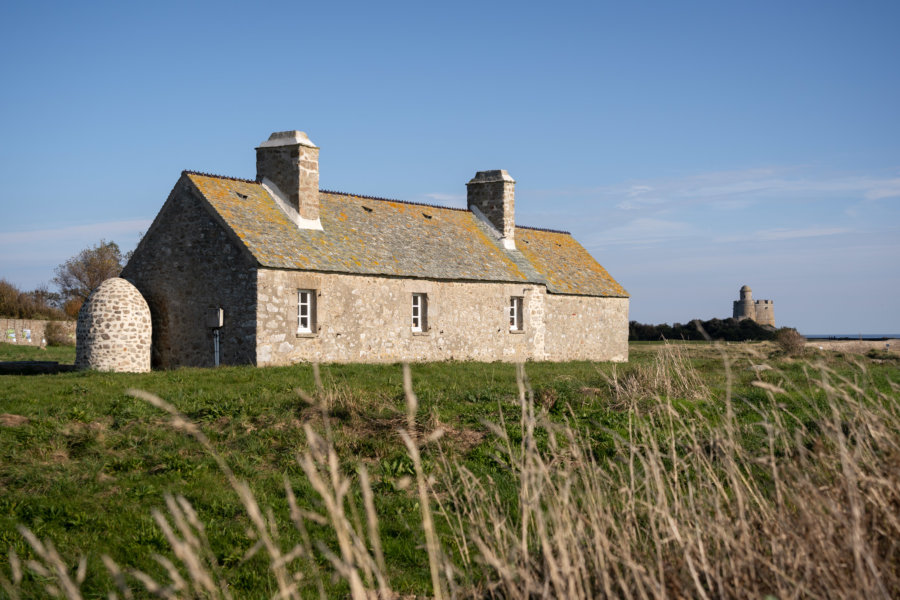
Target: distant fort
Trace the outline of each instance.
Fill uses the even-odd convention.
[[[745,285],[740,288],[740,300],[733,302],[733,318],[739,320],[750,319],[761,325],[775,326],[774,312],[772,300],[753,300],[752,295],[752,291],[749,286]]]

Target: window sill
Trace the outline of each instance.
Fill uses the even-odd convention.
[[[298,332],[295,337],[298,338],[314,338],[318,337],[318,333],[314,332]]]
[[[413,331],[411,332],[413,336],[428,336],[430,335],[430,331]]]
[[[524,334],[527,332],[524,330],[509,330],[509,333],[512,334]]]

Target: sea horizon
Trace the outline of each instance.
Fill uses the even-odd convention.
[[[801,332],[802,335],[808,339],[840,339],[857,340],[861,339],[865,340],[892,339],[900,339],[900,334],[896,333],[882,334],[862,334],[858,333],[852,334],[809,334]]]

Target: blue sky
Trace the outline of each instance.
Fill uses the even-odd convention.
[[[254,147],[275,130],[302,129],[320,146],[321,188],[464,207],[465,183],[479,170],[505,168],[517,179],[517,223],[570,230],[632,294],[631,319],[654,323],[729,316],[740,285],[749,284],[756,298],[774,299],[776,321],[808,333],[900,333],[900,93],[900,2],[823,2],[445,3],[216,2],[3,3],[0,10],[0,178],[4,206],[0,214],[0,276],[26,289],[51,280],[54,266],[103,237],[130,249],[153,219],[183,168],[249,178],[255,177]]]

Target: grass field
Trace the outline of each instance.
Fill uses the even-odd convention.
[[[800,359],[780,355],[772,344],[632,344],[629,364],[528,363],[524,383],[514,365],[495,363],[412,364],[413,414],[400,365],[324,365],[318,385],[312,367],[187,369],[140,374],[66,373],[55,375],[3,376],[0,382],[0,545],[11,557],[0,566],[0,595],[46,596],[49,584],[72,597],[101,597],[125,584],[136,597],[170,594],[174,597],[360,597],[364,589],[408,595],[530,597],[597,597],[896,596],[900,589],[900,522],[900,369],[897,361],[823,352]],[[71,349],[40,350],[0,345],[0,360],[74,360]],[[130,391],[147,391],[173,406],[176,417]],[[55,551],[36,541],[51,540]]]
[[[73,364],[75,359],[75,346],[49,346],[43,349],[36,346],[18,345],[14,344],[0,343],[0,361],[44,361],[57,362],[61,364]]]

